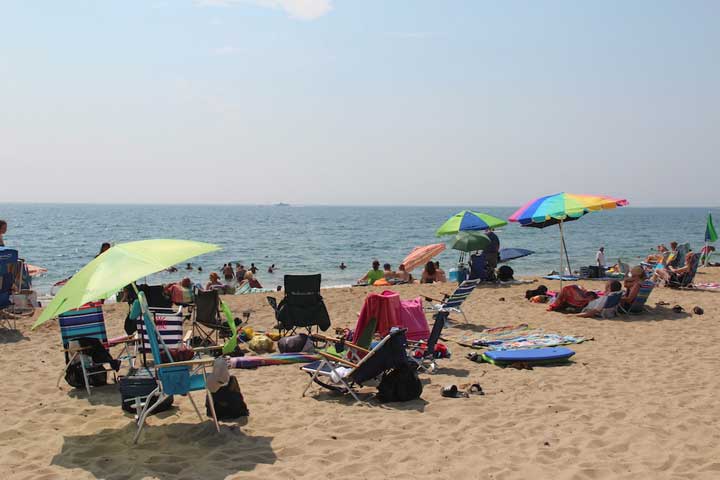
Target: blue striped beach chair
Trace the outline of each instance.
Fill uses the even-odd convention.
[[[137,443],[145,423],[146,418],[168,398],[173,395],[186,395],[191,402],[200,420],[205,421],[190,393],[190,392],[206,390],[208,397],[208,405],[211,411],[216,430],[219,432],[219,426],[215,412],[212,394],[207,386],[207,376],[206,367],[215,361],[213,357],[176,362],[173,361],[169,351],[170,347],[160,335],[161,328],[154,320],[160,320],[160,316],[152,314],[146,302],[144,293],[140,292],[137,301],[140,307],[143,331],[147,339],[143,344],[148,346],[154,360],[154,369],[157,381],[157,387],[146,397],[138,414],[137,421],[137,429],[132,442]],[[167,352],[168,363],[163,363],[164,359],[161,353],[161,348]],[[182,313],[179,316],[182,328]]]
[[[127,345],[129,337],[125,337],[108,342],[104,316],[101,303],[90,303],[78,308],[59,315],[59,321],[64,355],[66,363],[56,385],[59,386],[60,382],[70,366],[78,361],[82,369],[85,387],[89,396],[91,395],[89,377],[93,375],[107,375],[108,371],[112,371],[114,376],[114,370],[104,368],[105,364],[96,364],[80,344],[79,340],[89,338],[98,339],[107,350],[111,345],[125,344],[125,348],[119,359],[127,359],[132,365],[132,355],[128,352]],[[103,367],[97,370],[97,366]]]
[[[646,280],[641,285],[641,287],[637,295],[632,304],[628,307],[621,305],[618,306],[618,312],[629,314],[640,314],[645,312],[645,305],[648,298],[655,286],[654,282]]]
[[[602,309],[599,315],[602,318],[606,319],[615,317],[617,313],[619,307],[623,292],[619,291],[610,293],[609,293],[606,299]]]
[[[466,280],[459,284],[456,290],[450,295],[444,295],[444,299],[426,310],[438,312],[459,313],[463,315],[466,324],[468,321],[461,307],[465,301],[479,284],[481,280],[479,279],[475,279],[473,280]],[[426,300],[433,301],[433,299],[425,296]]]

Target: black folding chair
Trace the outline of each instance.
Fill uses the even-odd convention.
[[[312,275],[284,275],[284,281],[285,297],[278,303],[274,297],[267,297],[267,301],[274,310],[277,323],[276,327],[281,335],[288,335],[295,334],[297,328],[305,329],[308,335],[312,335],[314,329],[317,333],[318,329],[324,331],[330,327],[330,318],[320,292],[321,278],[320,274]]]
[[[192,329],[192,346],[201,346],[216,345],[220,344],[220,339],[229,337],[233,334],[224,319],[221,312],[221,303],[218,290],[211,290],[209,291],[197,291],[195,294],[195,307],[193,312]]]

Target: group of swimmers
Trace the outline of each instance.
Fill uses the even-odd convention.
[[[382,280],[384,280],[390,284],[409,283],[414,283],[415,279],[406,269],[405,264],[400,264],[397,271],[393,270],[391,264],[385,263],[380,271],[380,262],[377,260],[373,260],[371,269],[362,277],[357,280],[357,285],[374,285]],[[424,268],[420,279],[420,283],[425,283],[446,282],[447,280],[444,270],[441,269],[439,262],[428,261]]]

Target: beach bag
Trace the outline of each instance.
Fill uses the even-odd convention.
[[[278,350],[283,353],[312,352],[314,347],[311,338],[305,334],[300,334],[291,336],[283,337],[278,340]]]
[[[381,402],[404,402],[420,398],[423,390],[423,387],[416,370],[406,363],[384,374],[378,388],[378,397]]]
[[[81,363],[78,361],[73,363],[66,369],[65,380],[69,385],[75,388],[85,388],[83,373]],[[86,367],[88,375],[88,381],[90,385],[95,387],[107,385],[107,375],[102,375],[98,372],[105,372],[105,368],[101,365],[91,365]]]
[[[224,420],[234,419],[245,416],[249,416],[249,411],[245,402],[235,375],[230,377],[228,384],[219,388],[216,392],[212,394],[212,399],[217,419]],[[210,407],[210,398],[206,394],[206,413],[208,417],[212,417],[212,411]]]
[[[149,371],[143,372],[133,369],[131,369],[126,376],[121,376],[118,381],[121,398],[121,406],[122,410],[132,414],[136,414],[136,404],[135,399],[139,397],[143,401],[151,392],[157,388],[157,381]],[[155,407],[151,413],[153,415],[167,410],[172,407],[174,398],[171,394],[163,400],[160,404]],[[154,396],[152,400],[151,406],[159,400],[159,396]]]
[[[498,268],[497,275],[497,280],[504,282],[508,281],[513,280],[513,276],[514,272],[512,268],[506,265],[504,265]]]

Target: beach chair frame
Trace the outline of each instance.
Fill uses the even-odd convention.
[[[207,392],[213,422],[217,432],[219,432],[219,425],[214,407],[213,396],[207,386],[207,366],[214,362],[215,358],[201,358],[180,362],[174,362],[166,345],[162,342],[162,348],[166,351],[169,362],[162,364],[160,351],[162,339],[159,334],[143,294],[137,294],[141,309],[141,313],[150,344],[155,365],[155,377],[157,381],[157,387],[149,394],[145,398],[144,402],[135,403],[142,408],[136,416],[137,429],[132,442],[136,444],[146,423],[146,418],[171,395],[186,395],[193,406],[196,413],[201,421],[204,420],[190,392],[203,390]],[[157,401],[152,402],[153,397],[157,397]]]
[[[623,307],[623,304],[618,305],[618,313],[634,315],[638,315],[643,313],[647,310],[646,303],[656,285],[650,280],[645,280],[642,284],[637,296],[633,302],[629,307]]]
[[[435,355],[435,348],[441,336],[442,331],[446,323],[449,312],[443,311],[434,314],[433,317],[435,321],[427,341],[417,342],[408,341],[409,350],[408,353],[408,358],[416,365],[418,370],[431,374],[437,370],[437,365]],[[417,351],[422,351],[422,356],[416,357],[412,354]]]
[[[443,300],[437,300],[430,297],[424,297],[428,301],[439,302],[425,309],[430,312],[437,312],[460,313],[463,317],[465,323],[469,323],[465,314],[461,307],[464,302],[472,293],[481,281],[480,279],[466,280],[460,283],[455,291],[451,295],[445,294]]]
[[[78,340],[82,338],[97,338],[108,351],[111,346],[123,345],[123,349],[116,359],[121,361],[126,360],[132,368],[136,352],[131,353],[131,349],[136,345],[136,337],[129,336],[108,340],[102,307],[101,303],[93,303],[59,315],[60,328],[64,354],[66,363],[61,372],[56,383],[58,389],[69,367],[77,361],[81,366],[85,386],[88,396],[91,396],[91,385],[88,377],[95,375],[113,373],[114,382],[118,381],[114,370],[105,368],[101,371],[89,372],[90,368],[100,364],[94,363],[91,357],[85,353],[87,348],[80,346]]]
[[[199,337],[204,342],[219,346],[221,338],[227,338],[231,336],[232,332],[230,326],[224,322],[224,318],[221,311],[221,301],[218,290],[211,290],[207,291],[197,291],[195,294],[195,302],[192,317],[192,338]]]
[[[403,333],[403,328],[392,331],[381,340],[370,350],[366,350],[351,343],[345,343],[346,348],[357,350],[365,354],[360,361],[355,362],[326,353],[321,351],[317,352],[322,358],[314,369],[309,365],[301,367],[301,370],[309,374],[311,378],[302,393],[303,398],[312,384],[315,383],[327,389],[341,393],[349,393],[355,401],[363,403],[353,388],[355,384],[352,377],[359,369],[373,358],[388,342],[395,335]],[[338,369],[342,367],[351,368],[351,371],[344,375]],[[320,376],[327,378],[327,382],[320,379]],[[383,373],[379,371],[378,376]]]

